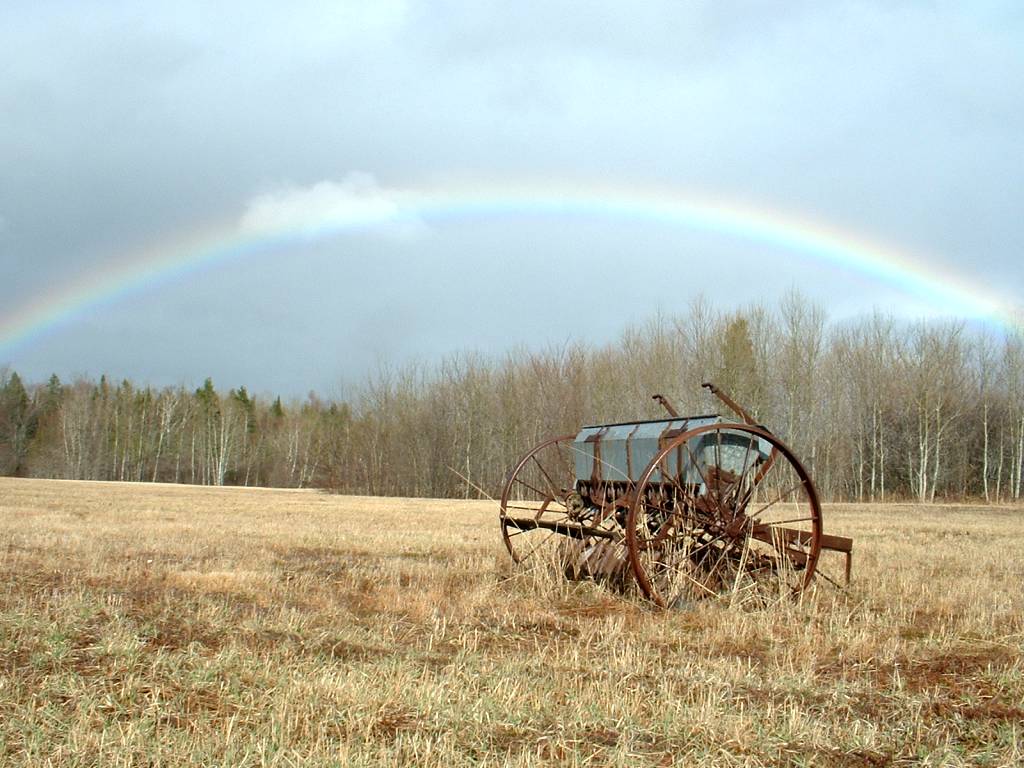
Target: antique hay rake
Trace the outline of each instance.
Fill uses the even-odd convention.
[[[661,607],[679,606],[701,596],[738,593],[796,595],[806,589],[818,575],[838,587],[840,577],[849,583],[853,540],[823,533],[821,506],[812,481],[803,465],[786,445],[713,384],[703,384],[742,421],[730,421],[717,414],[681,418],[664,396],[653,396],[670,414],[667,419],[586,426],[576,434],[549,439],[529,451],[512,469],[499,502],[502,537],[514,561],[524,567],[554,565],[570,579],[593,578],[625,588],[634,582],[645,596]],[[835,551],[846,557],[843,577],[830,576],[822,567],[822,551]]]

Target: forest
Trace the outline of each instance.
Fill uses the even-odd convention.
[[[28,477],[287,487],[315,487],[353,494],[446,497],[496,496],[515,458],[546,437],[574,432],[583,424],[662,417],[650,395],[664,393],[684,415],[722,411],[699,385],[712,380],[795,449],[826,499],[860,501],[983,499],[995,502],[1021,499],[1024,464],[1024,340],[1018,332],[980,328],[963,321],[904,321],[879,313],[833,322],[825,309],[793,291],[776,303],[722,312],[700,296],[678,314],[659,314],[624,331],[616,341],[601,346],[572,341],[537,349],[518,347],[499,357],[466,351],[433,363],[381,368],[339,396],[283,400],[275,395],[254,395],[244,386],[219,390],[209,378],[200,387],[158,387],[106,378],[26,382],[11,368],[0,369],[0,474]]]

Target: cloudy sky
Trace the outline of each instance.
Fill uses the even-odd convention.
[[[1019,3],[740,3],[258,2],[239,3],[17,2],[5,4],[0,31],[0,360],[32,380],[104,373],[156,384],[196,383],[209,374],[219,386],[298,394],[359,379],[376,366],[475,348],[496,355],[511,347],[584,339],[600,344],[655,311],[678,311],[700,292],[725,309],[763,298],[771,303],[794,285],[840,318],[879,308],[909,317],[984,314],[987,308],[1019,304],[1024,291],[1024,7]],[[849,246],[846,261],[816,254],[806,238],[813,230]],[[898,264],[895,273],[857,267],[858,252]],[[726,212],[726,223],[703,227],[710,212]],[[690,217],[655,213],[664,202]]]

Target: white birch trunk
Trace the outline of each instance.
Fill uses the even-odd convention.
[[[985,501],[990,503],[989,480],[989,406],[986,401],[983,405],[983,425],[982,423],[983,437],[982,477],[983,483],[983,490]]]

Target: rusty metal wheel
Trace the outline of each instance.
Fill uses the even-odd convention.
[[[656,454],[641,476],[626,521],[626,539],[631,567],[642,592],[660,607],[680,606],[703,596],[728,594],[758,600],[794,595],[806,588],[813,579],[821,547],[822,525],[820,502],[808,473],[786,445],[762,427],[724,423],[695,428],[672,439]]]
[[[613,518],[602,519],[601,511],[586,503],[576,490],[574,434],[545,441],[527,453],[514,467],[503,490],[500,503],[500,524],[504,542],[514,562],[529,568],[552,566],[571,578],[627,575],[628,567],[620,524]],[[625,519],[625,508],[620,517]]]

